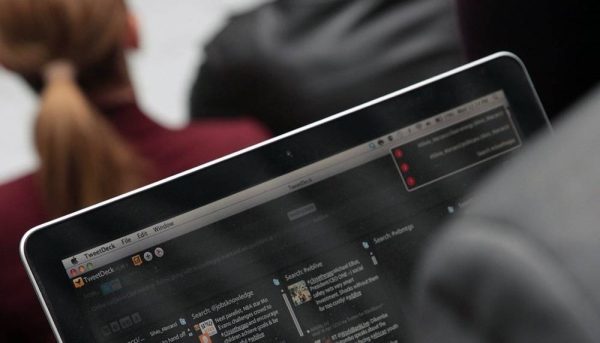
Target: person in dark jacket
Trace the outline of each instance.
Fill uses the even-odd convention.
[[[590,44],[580,45],[595,40],[600,24],[590,20],[597,6],[587,1],[566,4],[558,1],[459,1],[467,51],[474,58],[489,51],[508,49],[521,55],[529,67],[543,102],[555,117],[563,108],[570,108],[557,120],[556,134],[543,137],[489,180],[475,195],[476,202],[434,240],[421,261],[414,288],[416,334],[418,342],[546,342],[600,342],[600,211],[599,207],[600,185],[600,69],[594,66],[597,60]]]
[[[465,54],[469,60],[475,60],[499,51],[510,51],[518,55],[526,65],[548,115],[552,119],[556,118],[571,105],[586,94],[600,79],[600,50],[595,48],[600,27],[598,20],[600,4],[590,0],[573,1],[567,5],[564,1],[552,0],[515,1],[479,0],[457,0],[457,6],[459,11],[461,32],[464,42]]]
[[[345,110],[459,66],[463,62],[453,0],[339,0],[327,1],[305,0],[279,0],[264,5],[250,12],[234,17],[206,48],[205,60],[200,69],[191,94],[191,117],[198,118],[213,116],[252,115],[264,122],[276,133],[282,133]]]

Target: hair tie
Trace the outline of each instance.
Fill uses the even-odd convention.
[[[49,63],[43,67],[42,74],[45,82],[49,83],[56,80],[62,79],[66,79],[75,80],[77,75],[77,70],[73,62],[66,60],[56,60]]]

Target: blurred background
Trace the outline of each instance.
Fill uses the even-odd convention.
[[[270,0],[178,0],[174,2],[158,0],[128,0],[129,4],[140,20],[140,28],[142,32],[142,49],[130,55],[130,65],[141,105],[154,119],[169,127],[177,127],[185,125],[189,117],[187,106],[191,86],[202,57],[203,51],[202,47],[225,25],[229,16],[249,10]],[[0,68],[0,162],[0,184],[34,169],[36,165],[36,159],[32,135],[36,104],[36,100],[30,89],[17,77],[9,74]]]

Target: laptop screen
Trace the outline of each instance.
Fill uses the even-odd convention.
[[[535,134],[549,125],[522,64],[512,54],[500,53],[249,149],[31,230],[22,241],[21,254],[57,337],[64,342],[134,343],[139,342],[194,342],[213,343],[294,342],[326,343],[407,342],[411,334],[411,290],[418,264],[429,242],[446,222],[477,201],[468,195],[480,180],[527,146]]]
[[[423,246],[444,220],[464,210],[474,200],[465,196],[473,180],[522,145],[522,131],[512,114],[511,105],[502,89],[433,115],[327,158],[225,198],[62,259],[65,280],[69,281],[97,342],[212,342],[227,343],[307,341],[320,343],[337,342],[406,341],[410,321],[408,307],[411,277]]]

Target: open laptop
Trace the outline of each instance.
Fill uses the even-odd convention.
[[[33,229],[22,239],[22,258],[57,337],[62,342],[169,342],[238,343],[269,342],[405,342],[410,338],[410,283],[424,246],[443,223],[470,205],[468,193],[484,175],[519,151],[535,133],[550,126],[522,63],[510,53],[500,53],[246,150],[134,192]]]

